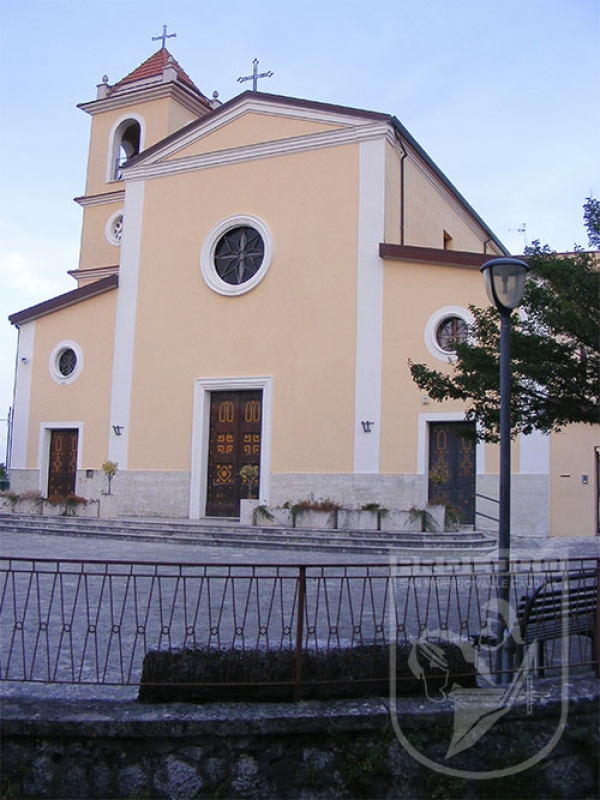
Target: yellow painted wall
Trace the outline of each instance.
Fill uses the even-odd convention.
[[[566,427],[562,432],[551,436],[551,511],[552,517],[551,536],[564,536],[593,535],[597,533],[596,524],[598,511],[597,505],[597,460],[596,449],[600,447],[600,426],[572,425]],[[587,475],[587,485],[583,480],[583,475]]]
[[[137,114],[143,118],[145,125],[144,150],[178,129],[174,125],[179,124],[183,125],[194,118],[193,114],[177,104],[168,97],[145,102],[133,103],[129,106],[94,114],[92,118],[86,185],[85,191],[86,195],[93,195],[122,188],[119,181],[106,182],[108,150],[111,129],[117,120],[127,116]]]
[[[255,112],[248,112],[222,126],[216,130],[205,135],[168,158],[177,159],[212,152],[217,152],[238,147],[246,147],[260,143],[287,139],[335,130],[344,126],[317,122],[309,120]]]
[[[116,300],[117,291],[111,291],[36,320],[35,346],[32,361],[32,379],[27,464],[27,468],[39,468],[38,455],[40,424],[50,422],[84,422],[84,432],[81,468],[98,468],[107,457],[110,401],[112,386],[112,365]],[[65,340],[74,341],[83,350],[84,364],[82,372],[72,383],[60,385],[51,376],[49,368],[50,357],[55,347]]]
[[[197,378],[275,375],[272,470],[284,472],[352,472],[353,452],[357,245],[356,229],[358,206],[358,144],[310,152],[184,174],[147,182],[145,196],[129,458],[129,468],[190,469],[193,384]],[[274,239],[274,257],[267,276],[254,290],[240,297],[222,297],[208,288],[200,272],[200,250],[210,231],[227,216],[244,213],[256,215],[269,227]]]
[[[116,212],[123,209],[123,201],[87,207],[85,210],[82,228],[79,269],[84,270],[104,266],[118,265],[120,260],[120,248],[110,244],[106,236],[106,226],[111,216]]]
[[[486,235],[468,223],[465,213],[460,211],[456,204],[449,202],[449,195],[440,187],[434,184],[428,175],[416,166],[413,158],[409,157],[405,159],[405,186],[407,201],[405,209],[405,244],[443,249],[444,243],[444,229],[452,236],[452,249],[462,251],[483,253]]]
[[[397,149],[388,142],[385,147],[386,171],[385,201],[384,242],[391,244],[401,244],[401,174],[400,155]]]
[[[466,308],[467,300],[479,305],[488,305],[479,269],[452,268],[427,264],[416,264],[389,260],[385,265],[384,352],[382,403],[382,429],[386,432],[381,444],[380,470],[384,473],[415,473],[417,466],[417,414],[422,413],[458,412],[463,410],[463,405],[457,401],[423,404],[422,393],[413,381],[408,366],[408,360],[427,363],[430,367],[443,370],[451,367],[432,355],[425,345],[425,325],[429,317],[444,307],[456,305]]]

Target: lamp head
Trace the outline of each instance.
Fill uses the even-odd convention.
[[[512,258],[497,258],[486,262],[481,268],[484,278],[486,290],[490,300],[498,309],[503,316],[508,316],[521,302],[524,290],[525,280],[530,267],[523,261]]]

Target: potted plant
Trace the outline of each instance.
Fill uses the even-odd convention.
[[[107,478],[108,482],[108,489],[107,494],[110,495],[112,494],[112,481],[118,469],[118,463],[107,460],[102,465],[102,469]]]
[[[256,499],[257,497],[258,482],[259,476],[259,468],[257,465],[247,464],[242,467],[239,473],[242,480],[242,485],[246,486],[247,499]]]

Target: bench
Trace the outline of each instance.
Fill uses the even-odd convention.
[[[544,673],[545,659],[545,645],[547,641],[562,638],[564,634],[590,637],[592,641],[592,658],[598,670],[598,639],[596,630],[598,609],[598,574],[596,570],[587,569],[564,573],[549,574],[539,585],[527,595],[521,597],[517,611],[517,624],[522,643],[517,644],[517,662],[521,663],[525,646],[537,642],[537,668],[541,677]]]
[[[564,634],[589,637],[592,642],[592,660],[597,675],[600,667],[599,658],[600,644],[598,586],[598,571],[593,568],[573,571],[550,573],[532,590],[526,595],[522,595],[518,605],[516,618],[508,642],[509,663],[512,668],[522,665],[526,646],[535,643],[537,648],[537,672],[542,677],[545,669],[546,642],[561,639]],[[486,646],[496,648],[499,643],[498,637],[488,633],[474,635],[472,640],[475,647]]]

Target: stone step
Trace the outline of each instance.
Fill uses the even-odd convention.
[[[79,536],[96,536],[117,539],[155,541],[224,547],[309,550],[325,552],[342,552],[387,554],[392,549],[431,550],[463,550],[488,552],[496,547],[498,539],[488,532],[474,531],[435,533],[345,530],[260,527],[242,526],[236,521],[140,519],[110,519],[9,514],[0,515],[0,532],[7,534],[11,531]]]

